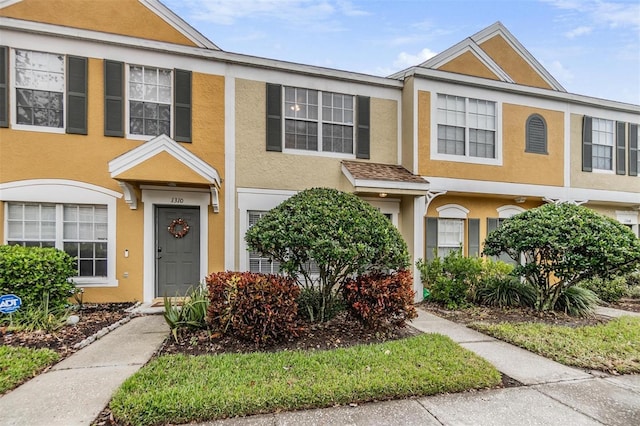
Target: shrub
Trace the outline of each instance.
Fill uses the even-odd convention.
[[[464,257],[460,250],[449,252],[443,259],[435,258],[430,261],[426,261],[419,260],[416,265],[420,271],[424,284],[430,291],[432,300],[445,306],[449,309],[455,309],[468,306],[470,294],[475,292],[481,276],[483,262],[481,258],[473,257]]]
[[[182,328],[199,329],[204,329],[208,326],[206,321],[209,302],[208,292],[206,287],[201,285],[193,289],[189,289],[182,302],[182,306],[178,306],[178,302],[174,302],[166,296],[164,298],[164,309],[165,307],[164,317],[171,330],[174,337],[177,341],[177,336],[178,330]]]
[[[350,314],[363,324],[371,329],[402,327],[405,321],[417,317],[417,313],[413,305],[414,293],[412,289],[413,281],[411,271],[403,270],[389,274],[378,272],[360,276],[355,279],[348,280],[343,289],[344,297]]]
[[[569,288],[588,278],[599,276],[604,278],[633,271],[640,263],[640,240],[625,226],[613,219],[604,216],[588,208],[567,203],[549,204],[515,215],[489,234],[485,240],[484,255],[499,255],[504,252],[517,261],[524,260],[514,269],[514,273],[528,280],[537,291],[536,308],[541,311],[554,309],[559,298]],[[585,294],[578,291],[569,294]]]
[[[487,305],[503,307],[513,307],[517,306],[526,307],[533,307],[536,299],[536,293],[534,288],[527,282],[522,282],[516,277],[508,275],[484,277],[481,284],[477,292],[476,299],[479,303]]]
[[[627,295],[628,289],[627,283],[625,277],[618,276],[607,279],[603,279],[599,277],[596,277],[582,281],[579,285],[594,292],[600,300],[608,303],[615,302],[626,295]]]
[[[344,300],[341,295],[337,295],[325,303],[323,312],[321,314],[321,308],[323,305],[322,296],[320,292],[313,289],[302,287],[300,294],[297,300],[298,308],[298,313],[304,320],[312,322],[323,316],[325,321],[331,319],[346,308]]]
[[[45,291],[42,299],[38,305],[29,304],[10,315],[3,316],[0,324],[8,325],[11,330],[22,330],[31,332],[39,330],[50,333],[56,331],[65,326],[71,309],[64,306],[51,306],[48,295]]]
[[[640,299],[640,285],[635,285],[637,286],[629,287],[627,295],[631,298],[634,299]]]
[[[73,294],[75,289],[74,284],[68,280],[77,274],[74,265],[74,259],[64,252],[53,248],[25,247],[15,245],[13,246],[0,246],[0,294],[12,293],[20,297],[24,307],[37,306],[42,302],[47,294],[48,304],[53,308],[62,307],[68,303],[68,298]]]
[[[557,300],[554,310],[563,311],[569,315],[583,317],[591,315],[595,312],[599,300],[596,294],[591,290],[577,286],[572,286],[567,288],[562,292]]]
[[[206,278],[209,294],[208,320],[212,328],[224,334],[230,334],[242,339],[251,341],[260,345],[265,345],[292,335],[296,337],[299,330],[297,323],[297,312],[298,308],[296,300],[300,293],[300,289],[292,278],[278,275],[268,275],[245,272],[220,272],[211,274]]]
[[[347,278],[369,272],[404,269],[410,264],[407,246],[399,232],[387,218],[372,206],[355,195],[328,188],[313,188],[298,193],[274,208],[249,229],[245,237],[250,249],[279,262],[282,271],[295,277],[307,291],[318,293],[318,304],[310,312],[317,312],[316,321],[323,321],[327,319],[326,311],[332,309],[333,299],[339,295]]]
[[[627,274],[625,277],[626,282],[629,287],[633,287],[640,286],[640,270],[636,271],[634,271]]]

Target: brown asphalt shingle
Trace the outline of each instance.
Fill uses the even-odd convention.
[[[409,170],[399,165],[385,164],[364,162],[350,161],[344,160],[342,163],[352,176],[356,179],[404,182],[426,184],[428,182],[420,176],[412,174]]]

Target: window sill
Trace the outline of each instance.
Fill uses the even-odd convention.
[[[474,157],[458,155],[452,155],[444,154],[432,153],[431,160],[449,161],[454,162],[475,164],[495,166],[502,166],[502,158],[490,158]]]
[[[118,281],[114,279],[107,277],[74,277],[70,279],[76,287],[88,287],[86,288],[95,287],[118,287]]]
[[[617,174],[612,170],[600,169],[593,168],[592,171],[593,173],[602,174],[613,175]]]
[[[44,126],[28,125],[12,123],[11,129],[16,130],[22,131],[39,132],[46,133],[61,134],[65,134],[65,128],[49,127]]]
[[[296,155],[306,156],[325,157],[341,159],[354,159],[356,158],[355,154],[344,154],[331,152],[321,151],[302,150],[290,149],[283,149],[282,153]]]

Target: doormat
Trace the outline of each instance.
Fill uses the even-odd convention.
[[[172,305],[177,306],[182,306],[185,298],[183,297],[171,297],[173,298],[169,298],[171,302]],[[164,298],[155,298],[151,303],[150,307],[164,307]]]

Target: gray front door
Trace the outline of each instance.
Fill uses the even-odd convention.
[[[200,211],[199,207],[178,208],[174,207],[156,207],[156,297],[184,295],[191,287],[195,288],[199,284],[200,276]]]

